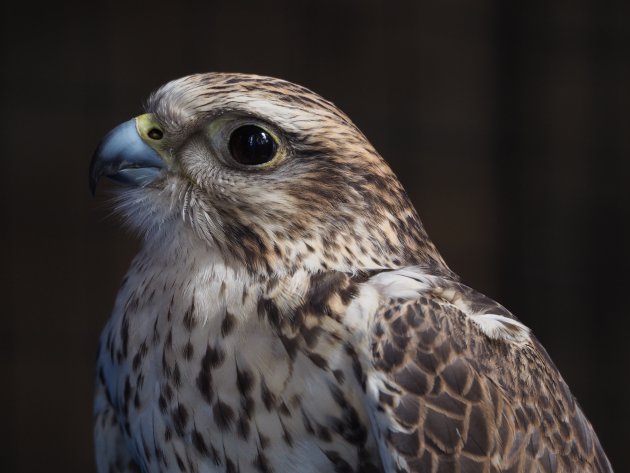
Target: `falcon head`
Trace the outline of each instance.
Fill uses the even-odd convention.
[[[349,118],[332,104],[306,88],[278,79],[253,75],[222,73],[208,73],[188,76],[165,84],[150,97],[145,113],[113,129],[101,142],[89,166],[92,191],[103,174],[123,184],[117,196],[117,207],[129,223],[152,241],[176,241],[189,236],[199,245],[218,250],[227,262],[241,265],[253,272],[285,273],[301,269],[312,271],[333,270],[348,272],[422,264],[437,272],[451,273],[428,238],[413,207],[393,172]]]

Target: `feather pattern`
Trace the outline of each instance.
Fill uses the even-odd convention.
[[[369,393],[380,434],[392,455],[391,471],[533,472],[603,472],[612,470],[595,434],[548,355],[526,327],[494,302],[457,282],[410,273],[410,269],[379,274],[375,279],[388,281],[382,286],[385,300],[375,312],[372,327],[371,370],[368,375]],[[410,297],[408,283],[410,277],[418,282],[418,295]]]
[[[504,307],[461,283],[434,247],[398,179],[355,125],[334,105],[305,88],[279,79],[251,75],[214,73],[189,76],[167,84],[151,96],[146,109],[163,134],[159,150],[166,167],[152,182],[119,190],[115,207],[128,225],[143,235],[142,247],[126,275],[100,341],[94,409],[97,468],[99,472],[304,473],[373,473],[612,472],[596,435],[551,360],[530,331]],[[229,135],[243,125],[263,127],[276,141],[277,157],[263,166],[241,167],[230,154]]]

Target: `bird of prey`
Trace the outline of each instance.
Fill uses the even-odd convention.
[[[92,189],[103,175],[120,182],[116,209],[142,237],[142,246],[123,281],[111,317],[102,335],[98,357],[94,431],[98,472],[340,473],[377,472],[461,473],[606,472],[613,471],[595,433],[552,361],[528,328],[499,304],[463,284],[443,261],[394,173],[350,119],[330,102],[303,87],[276,78],[230,73],[209,73],[187,76],[166,84],[150,96],[145,113],[113,129],[100,144],[89,167]]]

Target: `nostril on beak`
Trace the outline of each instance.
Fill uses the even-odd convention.
[[[163,137],[163,131],[157,128],[152,128],[147,132],[148,137],[154,140],[161,140]]]

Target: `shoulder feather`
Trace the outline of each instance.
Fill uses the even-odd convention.
[[[611,468],[594,431],[548,355],[529,329],[498,303],[458,282],[425,274],[418,268],[407,268],[402,270],[380,273],[368,281],[381,294],[381,301],[370,323],[371,356],[367,380],[369,401],[387,471],[459,471],[463,473],[497,471],[524,472],[612,472]]]

